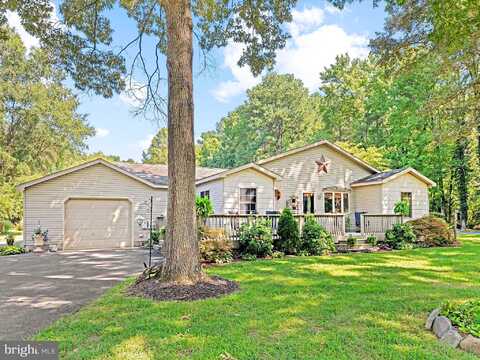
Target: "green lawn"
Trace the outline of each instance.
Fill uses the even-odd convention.
[[[480,237],[464,237],[461,248],[421,249],[373,254],[356,254],[326,257],[311,257],[238,263],[209,269],[209,273],[220,275],[240,282],[241,291],[227,297],[187,303],[168,302],[158,303],[147,300],[126,297],[120,292],[127,284],[116,287],[98,301],[75,314],[59,321],[38,335],[37,339],[59,341],[65,359],[173,359],[182,358],[205,359],[472,359],[479,359],[459,350],[449,349],[423,328],[425,319],[429,311],[446,300],[466,300],[480,297]]]

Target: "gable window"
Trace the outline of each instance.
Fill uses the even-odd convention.
[[[200,197],[203,198],[205,197],[206,198],[210,199],[210,194],[209,190],[204,190],[206,191],[201,191],[200,193]]]
[[[303,213],[305,214],[309,213],[313,213],[315,212],[314,203],[314,193],[306,192],[307,193],[303,193]]]
[[[409,208],[409,212],[408,217],[412,217],[412,193],[410,192],[402,192],[401,195],[401,200],[406,202],[408,204]]]
[[[324,192],[324,213],[349,213],[349,193],[345,192]]]
[[[256,214],[257,210],[257,207],[256,188],[240,188],[240,213],[243,214]]]

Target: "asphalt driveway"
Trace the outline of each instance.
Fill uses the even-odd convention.
[[[63,315],[71,313],[95,299],[115,284],[129,276],[141,272],[148,255],[147,251],[138,249],[133,250],[59,252],[39,255],[33,254],[0,257],[0,340],[16,340],[28,338]]]

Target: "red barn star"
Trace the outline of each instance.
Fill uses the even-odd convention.
[[[318,166],[318,168],[317,172],[319,173],[323,172],[328,173],[328,168],[330,164],[330,161],[328,160],[322,155],[320,159],[315,161]]]

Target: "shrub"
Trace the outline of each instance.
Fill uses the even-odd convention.
[[[404,200],[401,200],[394,204],[394,213],[403,216],[409,216],[410,212],[410,207],[408,202]]]
[[[9,246],[13,246],[15,241],[15,237],[14,237],[13,233],[8,233],[6,236],[6,244]]]
[[[385,238],[384,243],[394,249],[407,249],[412,248],[414,243],[416,242],[416,238],[415,234],[411,225],[407,223],[402,224],[394,224],[393,228],[386,231],[385,234]]]
[[[271,223],[267,220],[258,219],[257,221],[251,221],[240,226],[239,233],[239,250],[242,255],[248,254],[249,255],[254,255],[258,257],[264,257],[272,254],[273,245],[272,236]]]
[[[5,247],[0,247],[0,256],[4,256],[21,254],[25,252],[24,248],[17,246],[3,246]]]
[[[460,331],[480,338],[480,300],[475,300],[460,304],[456,304],[448,303],[444,305],[441,309],[441,314],[449,318],[454,326],[458,327]]]
[[[377,246],[378,242],[378,241],[377,237],[373,235],[369,235],[366,239],[367,244],[371,245],[372,246]]]
[[[243,254],[241,257],[242,260],[247,261],[253,261],[257,259],[257,256],[252,254]]]
[[[427,247],[446,246],[451,246],[454,242],[454,235],[447,222],[440,218],[433,216],[426,216],[421,218],[407,222],[412,227],[417,239],[418,243]]]
[[[272,258],[282,258],[286,255],[283,252],[279,251],[274,251],[272,254]]]
[[[288,208],[284,208],[278,222],[278,238],[275,242],[275,246],[276,250],[281,251],[288,254],[295,254],[300,248],[300,240],[298,224],[294,218],[292,211]]]
[[[356,244],[357,243],[357,239],[355,237],[351,236],[350,235],[347,239],[347,244],[349,248],[353,248]]]
[[[211,202],[209,198],[207,197],[203,197],[197,196],[195,200],[196,210],[197,217],[203,222],[205,219],[213,213],[213,207]]]
[[[227,237],[223,229],[202,228],[202,237],[199,243],[200,255],[202,260],[212,263],[226,263],[231,262],[233,258],[232,251],[233,246],[231,242]]]
[[[332,252],[335,250],[334,242],[331,234],[327,232],[325,228],[324,228],[319,224],[317,222],[313,216],[307,216],[303,229],[302,234],[302,250],[306,251],[311,255],[321,255]]]

